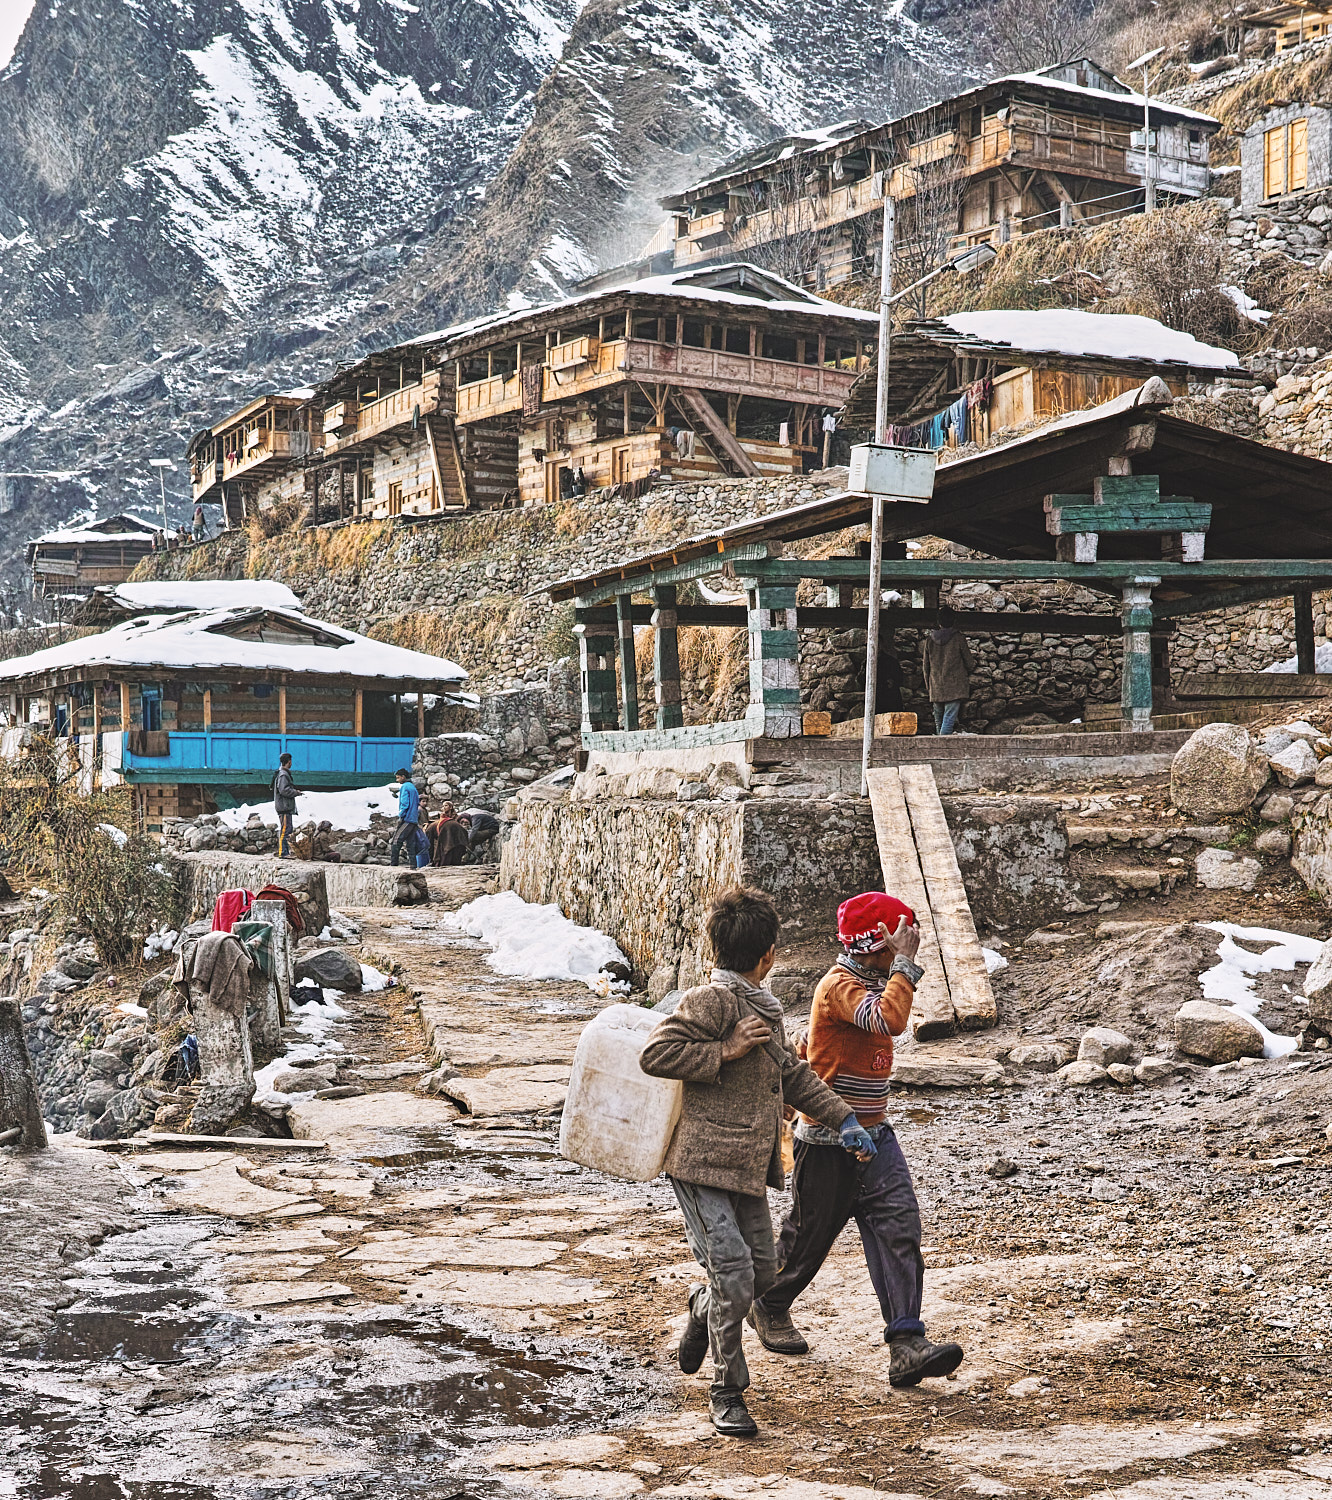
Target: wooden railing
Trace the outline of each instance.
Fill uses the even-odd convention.
[[[324,438],[324,452],[332,454],[368,440],[384,432],[407,422],[418,409],[421,417],[433,412],[438,408],[441,378],[439,371],[429,371],[422,380],[364,403],[355,413],[355,423],[340,434],[336,431],[326,432]]]
[[[457,420],[462,423],[475,422],[489,417],[520,410],[522,406],[522,387],[520,374],[516,372],[509,374],[499,374],[457,386],[456,402]]]
[[[259,428],[249,430],[258,433],[258,440],[247,446],[242,442],[241,446],[224,452],[222,479],[229,480],[271,461],[284,461],[294,455],[293,448],[308,452],[308,433]]]

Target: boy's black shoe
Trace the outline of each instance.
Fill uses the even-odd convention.
[[[962,1362],[964,1352],[960,1345],[954,1343],[934,1344],[922,1334],[896,1335],[890,1339],[890,1385],[896,1388],[914,1386],[926,1378],[938,1378],[952,1373]]]
[[[803,1355],[809,1352],[808,1342],[793,1324],[788,1309],[772,1313],[759,1302],[755,1302],[746,1318],[766,1350],[786,1355]]]
[[[757,1427],[747,1408],[742,1395],[738,1392],[721,1392],[710,1397],[710,1417],[715,1430],[721,1435],[737,1437],[752,1437],[757,1435]]]
[[[709,1347],[709,1337],[707,1323],[695,1316],[695,1307],[698,1295],[704,1289],[700,1283],[691,1287],[688,1298],[689,1320],[679,1343],[677,1354],[679,1368],[686,1374],[694,1374],[700,1369]]]

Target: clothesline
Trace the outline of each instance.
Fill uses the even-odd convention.
[[[925,422],[909,426],[893,425],[888,428],[887,441],[892,445],[922,447],[937,450],[947,446],[952,436],[957,433],[960,441],[966,441],[968,416],[971,411],[985,409],[989,405],[993,384],[991,379],[985,378],[972,383],[962,395],[944,411]]]

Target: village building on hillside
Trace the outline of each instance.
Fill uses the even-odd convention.
[[[1245,16],[1244,26],[1273,31],[1275,52],[1278,54],[1308,42],[1326,39],[1332,32],[1332,10],[1314,0],[1285,0],[1285,2]]]
[[[33,576],[33,590],[36,595],[81,594],[98,585],[123,583],[142,559],[152,551],[159,527],[132,514],[119,514],[41,535],[27,544],[26,559]]]
[[[149,830],[160,831],[162,817],[189,817],[267,795],[281,752],[291,752],[296,783],[303,788],[382,786],[399,767],[411,767],[416,739],[425,736],[427,695],[443,696],[461,689],[468,674],[453,662],[378,641],[310,618],[293,609],[241,606],[132,617],[103,632],[0,662],[0,705],[11,728],[43,723],[71,742],[87,785],[127,783],[135,788],[136,809]]]
[[[193,502],[222,506],[225,526],[237,526],[247,515],[247,499],[253,497],[261,481],[288,468],[291,461],[302,459],[311,451],[311,390],[300,389],[257,397],[234,414],[195,435],[187,450]]]
[[[878,269],[884,193],[897,203],[897,244],[928,242],[949,258],[981,243],[996,245],[1036,230],[1102,221],[1143,210],[1148,159],[1143,150],[1144,99],[1087,58],[1034,72],[999,78],[931,107],[877,126],[855,120],[779,140],[737,159],[716,175],[661,201],[672,217],[675,268],[763,252],[789,276],[820,289]],[[1209,115],[1150,101],[1150,175],[1157,194],[1195,198],[1209,188],[1209,140],[1221,125]]]
[[[877,335],[877,314],[830,303],[770,273],[744,264],[710,265],[546,305],[477,319],[369,356],[319,385],[304,408],[290,408],[283,419],[269,396],[198,436],[191,445],[191,463],[205,479],[221,463],[219,483],[250,485],[248,502],[265,510],[291,499],[307,504],[312,521],[358,515],[382,517],[548,503],[604,485],[633,484],[659,478],[706,480],[724,475],[775,476],[821,467],[825,460],[824,416],[843,405],[858,374],[870,365]],[[213,445],[244,429],[242,421],[285,420],[287,439],[308,431],[310,446],[226,479],[226,458],[212,458]]]
[[[1241,203],[1246,208],[1274,198],[1327,188],[1332,181],[1332,108],[1328,104],[1284,104],[1266,112],[1245,131],[1241,139]]]

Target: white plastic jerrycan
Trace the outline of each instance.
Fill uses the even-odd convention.
[[[682,1086],[678,1080],[653,1078],[642,1071],[638,1061],[648,1037],[663,1016],[631,1004],[612,1004],[598,1014],[583,1030],[577,1046],[561,1123],[559,1148],[563,1157],[616,1178],[645,1182],[659,1176],[681,1110]]]

